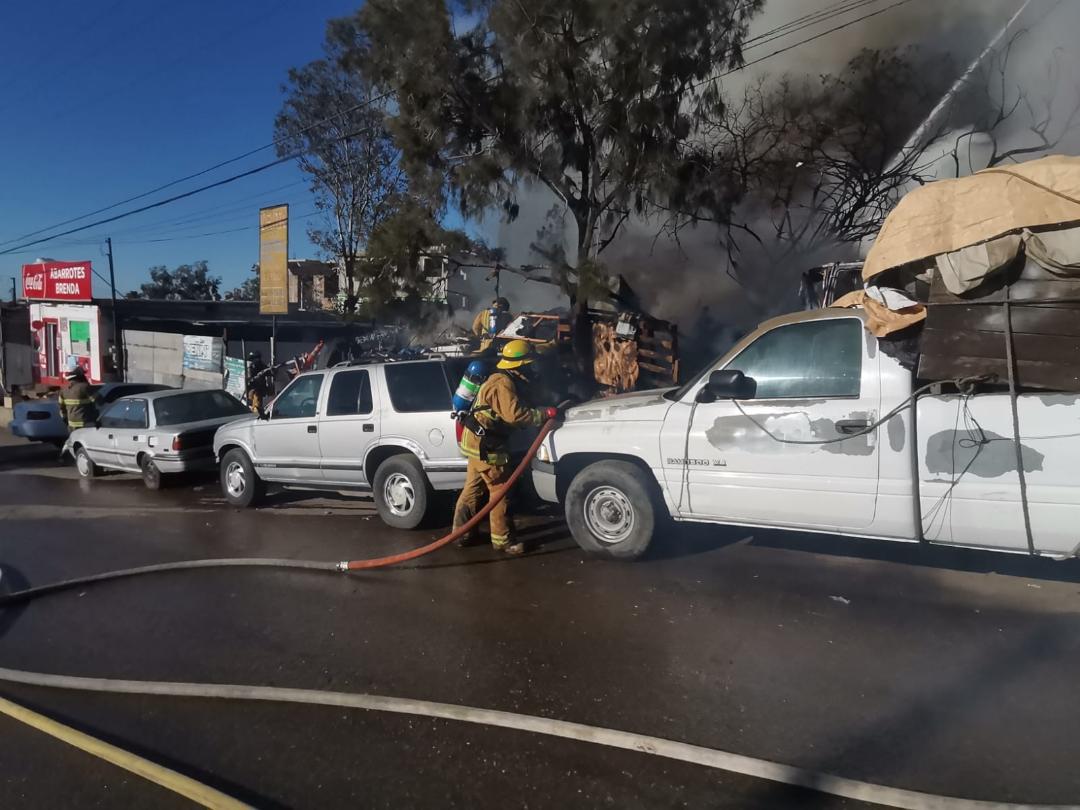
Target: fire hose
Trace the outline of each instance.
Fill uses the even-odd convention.
[[[332,572],[345,572],[374,569],[396,565],[434,552],[457,540],[475,528],[507,494],[528,467],[543,441],[556,424],[556,419],[549,419],[542,427],[520,462],[505,483],[492,493],[486,505],[464,524],[445,535],[424,546],[405,552],[371,559],[347,560],[340,562],[275,558],[209,558],[135,567],[65,580],[25,589],[8,594],[0,594],[0,607],[29,601],[48,594],[96,583],[149,574],[181,570],[234,567],[255,567],[286,568]]]
[[[487,504],[465,523],[437,540],[410,551],[371,559],[349,560],[339,562],[266,558],[244,558],[200,559],[128,568],[55,582],[0,595],[0,608],[27,602],[46,595],[95,583],[170,571],[234,567],[263,567],[346,573],[392,566],[430,554],[457,540],[475,528],[508,493],[527,468],[557,421],[553,418],[546,422],[506,482],[491,494]],[[230,797],[177,772],[98,739],[0,697],[0,713],[81,749],[207,807],[229,809],[246,807]],[[117,693],[132,693],[132,683],[107,679],[70,679],[48,674],[0,668],[0,681],[40,686]],[[156,694],[176,694],[216,696],[213,685],[186,684],[186,691],[157,690]],[[180,685],[143,682],[146,687],[167,687]],[[237,692],[233,697],[252,697]],[[253,693],[260,687],[248,687]]]

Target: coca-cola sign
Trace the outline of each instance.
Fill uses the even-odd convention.
[[[92,270],[90,261],[82,262],[46,262],[22,265],[23,297],[29,300],[88,301],[92,299]]]

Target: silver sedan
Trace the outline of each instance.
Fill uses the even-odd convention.
[[[155,490],[161,488],[164,475],[214,469],[216,465],[213,450],[213,437],[220,426],[250,415],[250,411],[237,399],[223,390],[165,390],[120,398],[102,411],[95,426],[76,429],[70,434],[63,451],[73,455],[79,475],[87,479],[96,476],[101,468],[141,473],[147,488]]]

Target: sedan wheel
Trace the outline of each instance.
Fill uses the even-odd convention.
[[[80,476],[84,478],[91,478],[96,476],[98,472],[97,466],[90,458],[84,447],[78,447],[75,453],[76,468]]]
[[[160,470],[150,456],[143,456],[140,460],[140,467],[144,483],[147,488],[154,491],[161,489],[163,485],[163,478]]]

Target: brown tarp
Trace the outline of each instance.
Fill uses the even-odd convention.
[[[841,308],[862,307],[867,315],[865,326],[868,331],[880,338],[922,322],[927,316],[926,308],[921,303],[894,310],[890,309],[863,290],[856,290],[842,297],[833,303],[833,307]]]
[[[954,251],[1027,228],[1080,222],[1080,157],[1050,156],[1020,164],[991,168],[963,178],[934,181],[905,195],[887,218],[867,256],[862,275],[867,282],[885,271],[911,262]]]

